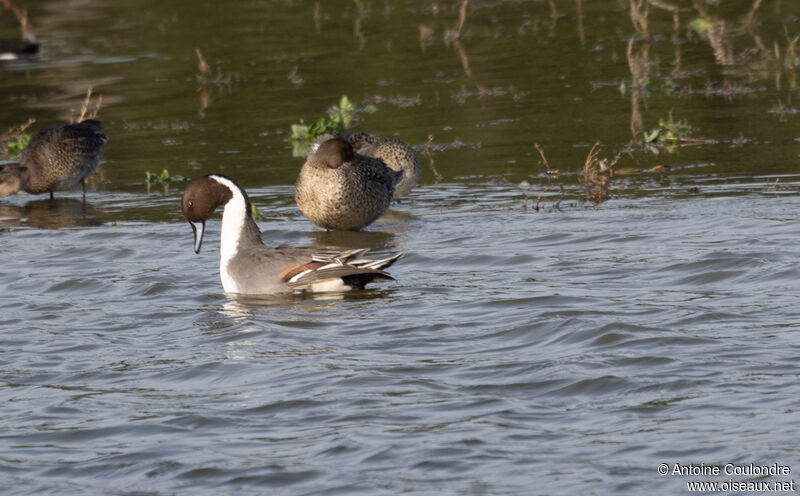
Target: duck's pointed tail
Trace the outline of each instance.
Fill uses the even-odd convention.
[[[365,253],[368,249],[357,249],[330,255],[314,255],[310,263],[287,270],[281,276],[288,286],[296,291],[324,292],[329,291],[346,291],[352,289],[362,289],[371,282],[394,280],[392,276],[383,270],[395,263],[403,254],[399,253],[377,260],[360,259],[356,258]]]

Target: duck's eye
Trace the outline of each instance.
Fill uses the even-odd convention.
[[[189,201],[188,203],[188,207],[191,208],[193,207],[193,201]]]

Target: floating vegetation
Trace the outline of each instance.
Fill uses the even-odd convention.
[[[600,157],[601,145],[599,141],[592,145],[582,167],[579,171],[562,173],[560,169],[554,169],[547,158],[543,149],[537,142],[533,144],[540,157],[536,168],[544,168],[547,180],[539,192],[531,209],[538,212],[542,209],[542,202],[545,197],[557,194],[552,209],[561,211],[561,204],[565,197],[569,185],[565,186],[565,181],[573,182],[573,178],[577,176],[577,182],[582,193],[582,198],[596,205],[605,201],[610,197],[612,179],[615,175],[615,168],[623,153],[619,151],[613,159]],[[529,191],[532,187],[530,182],[524,180],[516,186],[523,192],[522,201],[523,209],[527,211],[529,200]]]
[[[417,106],[422,104],[422,98],[418,96],[416,97],[405,97],[401,96],[395,97],[386,97],[379,95],[375,95],[365,100],[371,104],[376,105],[383,103],[388,103],[401,108],[407,108]]]
[[[24,131],[36,121],[31,117],[28,121],[18,126],[13,127],[0,136],[0,149],[2,152],[2,156],[9,158],[17,157],[27,145],[31,135]]]
[[[659,128],[661,132],[659,135],[662,140],[669,141],[677,141],[689,139],[691,134],[694,129],[686,120],[674,120],[671,110],[666,120],[662,119],[659,119]],[[653,140],[647,139],[648,143]]]
[[[706,36],[709,31],[713,28],[714,24],[706,19],[700,18],[696,18],[689,22],[688,27],[697,34],[701,36]]]
[[[290,139],[293,144],[293,156],[301,157],[306,155],[309,143],[318,136],[325,134],[339,135],[345,134],[358,113],[374,113],[378,109],[373,105],[369,104],[363,107],[357,108],[352,104],[347,96],[343,95],[338,104],[328,108],[326,115],[309,124],[302,121],[298,124],[292,124]]]
[[[327,110],[327,115],[320,118],[310,124],[305,124],[303,120],[298,124],[291,124],[291,140],[305,142],[309,142],[318,136],[324,134],[331,134],[336,135],[345,133],[355,113],[355,108],[349,100],[347,96],[342,96],[339,105],[334,105]]]
[[[188,178],[178,175],[171,175],[165,167],[159,174],[148,171],[145,172],[146,178],[146,182],[148,193],[150,190],[151,186],[156,185],[162,186],[165,194],[168,190],[170,183],[177,182],[183,182],[188,181]]]
[[[508,117],[503,117],[491,121],[485,122],[477,122],[474,126],[478,128],[487,127],[493,127],[502,125],[506,124],[510,124],[516,121],[518,119],[506,118]]]
[[[14,157],[18,156],[27,145],[30,139],[30,135],[26,133],[20,135],[17,139],[8,143],[5,147],[5,154],[9,157]]]
[[[778,121],[783,123],[788,121],[787,116],[797,114],[799,111],[795,108],[789,107],[784,103],[780,100],[767,112],[778,116]]]
[[[718,87],[709,82],[705,85],[703,89],[696,92],[689,90],[684,92],[689,94],[693,93],[702,94],[706,96],[722,96],[728,101],[732,100],[732,96],[750,95],[755,93],[755,89],[744,84],[736,83],[726,80]]]
[[[171,181],[171,176],[167,169],[163,169],[160,174],[153,173],[149,171],[145,172],[146,176],[146,180],[148,184],[158,184],[167,183]]]
[[[659,127],[643,134],[644,145],[650,151],[656,154],[659,154],[659,148],[664,149],[668,152],[673,152],[677,146],[694,146],[717,143],[715,140],[700,138],[695,138],[691,136],[695,128],[689,124],[686,120],[675,120],[671,112],[669,112],[667,119],[659,119]]]
[[[451,98],[461,105],[465,104],[470,97],[477,97],[481,98],[486,97],[490,97],[503,96],[511,94],[513,99],[518,100],[524,96],[525,92],[519,92],[514,86],[504,87],[497,87],[487,88],[478,86],[476,90],[468,90],[463,85],[459,91],[452,94]]]
[[[619,160],[621,154],[619,152],[614,159],[610,161],[606,158],[599,158],[600,147],[600,142],[595,142],[591,148],[587,156],[582,170],[582,174],[579,178],[579,183],[584,187],[586,194],[586,198],[594,204],[598,204],[607,200],[610,194],[609,189],[610,182],[614,175],[614,167]]]
[[[420,149],[422,153],[443,151],[464,148],[480,149],[482,146],[481,142],[462,142],[459,138],[455,138],[451,143],[434,143],[432,135],[429,135],[428,141]]]
[[[624,96],[629,94],[634,88],[645,91],[649,93],[662,92],[670,95],[680,93],[681,90],[672,77],[667,76],[653,80],[648,77],[637,81],[621,81],[618,86],[619,93]]]
[[[769,113],[783,115],[792,115],[798,113],[798,109],[786,106],[786,104],[779,100],[777,104],[772,107],[769,111]]]

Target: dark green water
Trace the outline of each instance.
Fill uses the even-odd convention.
[[[658,464],[787,464],[793,472],[760,480],[781,483],[795,478],[800,340],[797,225],[800,147],[796,76],[800,64],[791,42],[800,32],[800,4],[786,1],[742,2],[677,2],[677,32],[672,11],[650,4],[646,29],[635,29],[627,2],[566,2],[514,1],[470,2],[458,37],[459,2],[351,2],[33,2],[25,4],[42,49],[32,60],[0,62],[0,132],[33,116],[38,126],[75,119],[88,86],[103,99],[99,116],[111,141],[83,206],[78,192],[57,194],[56,200],[20,195],[0,199],[0,400],[0,479],[11,494],[683,494],[689,481],[756,480],[755,476],[659,476]],[[145,173],[166,169],[176,177],[222,172],[241,180],[259,209],[266,242],[406,252],[392,271],[398,281],[365,292],[332,298],[241,298],[223,294],[218,275],[218,221],[211,221],[204,250],[196,256],[178,206],[184,183],[146,186]],[[360,109],[352,129],[399,137],[416,147],[424,168],[420,187],[364,233],[328,233],[315,229],[295,208],[292,187],[303,159],[293,157],[289,126],[323,116],[344,94]],[[595,141],[614,169],[605,203],[592,204],[580,182],[584,163]],[[685,142],[677,146],[644,142],[669,117],[685,126]],[[1,12],[0,38],[20,36],[13,15]],[[197,82],[197,48],[211,66],[212,81]]]

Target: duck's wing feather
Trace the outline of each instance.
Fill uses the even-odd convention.
[[[279,276],[292,290],[305,290],[312,289],[313,284],[328,281],[342,280],[343,286],[361,288],[371,282],[395,279],[383,270],[390,266],[401,257],[401,253],[377,260],[357,259],[367,251],[366,249],[358,249],[337,253],[313,254],[311,262],[286,269]]]

